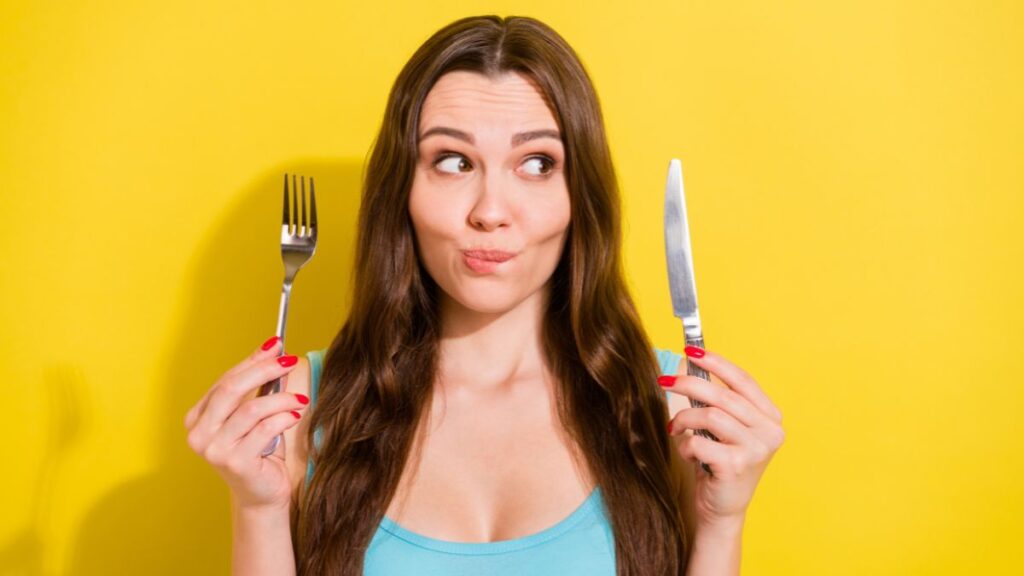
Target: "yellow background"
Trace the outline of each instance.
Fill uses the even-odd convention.
[[[274,332],[281,276],[278,234],[281,175],[289,171],[316,177],[321,226],[318,254],[297,278],[290,317],[289,352],[326,347],[350,303],[347,283],[362,165],[380,122],[388,90],[405,59],[436,29],[460,16],[487,13],[532,15],[549,23],[577,49],[597,85],[625,198],[625,246],[630,282],[655,345],[682,351],[681,331],[668,302],[661,222],[665,172],[670,157],[682,158],[707,345],[748,370],[782,410],[788,437],[757,489],[744,535],[744,573],[769,575],[1005,574],[1019,569],[1024,503],[1021,442],[1022,251],[1024,10],[1019,2],[669,2],[599,7],[593,2],[4,2],[0,28],[0,188],[2,371],[6,459],[0,492],[0,574],[225,574],[229,566],[230,531],[225,487],[186,444],[182,416],[218,376]]]

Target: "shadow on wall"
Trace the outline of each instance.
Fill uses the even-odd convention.
[[[58,363],[45,370],[42,383],[47,401],[48,425],[44,454],[37,475],[31,508],[31,526],[8,541],[0,551],[0,576],[40,576],[47,573],[44,560],[48,548],[42,536],[48,532],[47,520],[52,517],[53,500],[64,473],[63,467],[75,450],[75,446],[89,427],[88,416],[94,413],[93,408],[85,404],[89,399],[85,377],[79,367],[71,363]]]
[[[279,251],[283,173],[312,176],[316,183],[319,232],[316,253],[296,277],[289,306],[286,353],[299,354],[329,346],[345,318],[351,302],[351,276],[363,164],[355,159],[333,163],[297,162],[263,175],[238,195],[239,200],[208,234],[183,280],[189,300],[174,308],[185,313],[161,360],[165,377],[159,388],[165,392],[158,412],[158,463],[154,473],[122,485],[98,501],[78,530],[67,564],[69,575],[222,575],[230,572],[231,536],[228,487],[210,466],[187,446],[184,415],[227,369],[244,359],[275,331],[283,273]],[[71,416],[63,423],[59,421],[50,432],[63,439],[67,428],[79,425]],[[31,570],[34,562],[28,558],[21,565]]]

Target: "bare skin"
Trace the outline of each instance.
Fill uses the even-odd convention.
[[[456,404],[449,398],[446,414],[443,401],[437,395],[431,409],[431,422],[442,421],[426,435],[418,435],[423,451],[417,472],[407,468],[386,516],[408,530],[433,538],[459,542],[488,542],[519,538],[544,530],[573,513],[595,487],[584,465],[575,463],[572,449],[555,420],[550,389],[535,378],[532,392],[528,383],[522,383],[514,392],[467,397]],[[308,453],[303,422],[285,431],[286,461],[296,491],[305,480]],[[288,377],[288,392],[310,394],[310,363],[303,357]],[[668,403],[672,414],[690,406],[686,397],[673,394]],[[685,466],[677,456],[678,471]],[[461,471],[453,476],[451,470]]]

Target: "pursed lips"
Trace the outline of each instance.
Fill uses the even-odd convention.
[[[514,253],[496,250],[466,250],[462,252],[468,257],[480,260],[495,262],[504,262],[515,256]]]

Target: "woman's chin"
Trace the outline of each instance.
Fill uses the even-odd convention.
[[[511,296],[513,295],[503,296],[492,291],[487,293],[480,292],[472,294],[459,294],[455,295],[447,294],[447,304],[462,313],[485,315],[501,315],[514,309],[523,303],[522,299]]]
[[[463,312],[484,315],[499,315],[511,311],[515,306],[516,302],[496,301],[492,299],[472,299],[470,300],[463,300],[459,301],[459,307],[462,308]]]

